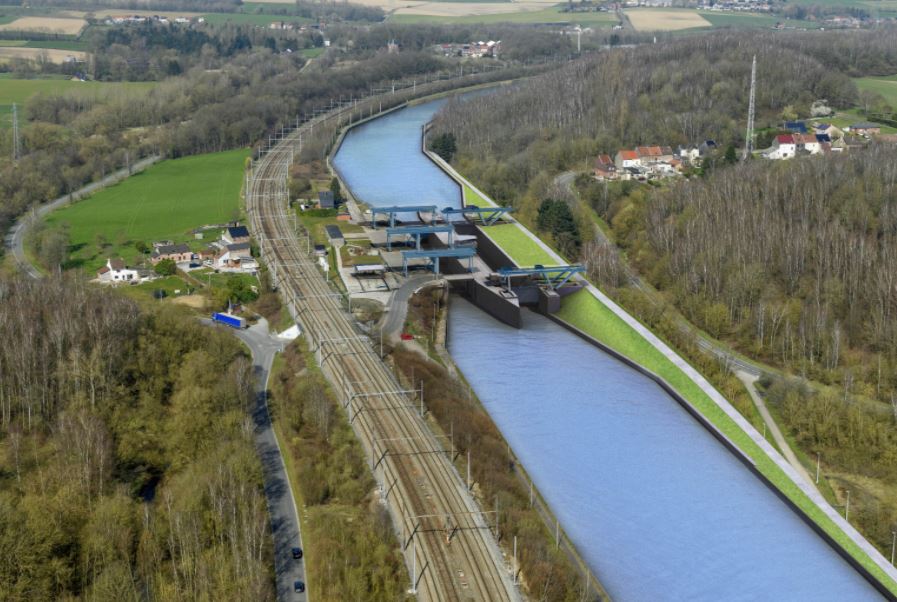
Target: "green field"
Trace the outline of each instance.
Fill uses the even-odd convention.
[[[388,20],[399,24],[438,23],[473,24],[513,23],[530,24],[558,24],[565,23],[596,27],[611,27],[619,22],[614,13],[604,12],[589,12],[563,13],[557,8],[553,7],[542,10],[529,12],[451,17],[442,17],[423,15],[407,15],[397,14],[390,16]]]
[[[263,26],[282,21],[290,23],[306,24],[313,22],[312,19],[298,16],[246,13],[209,13],[203,15],[207,22],[213,24],[223,24],[227,23],[244,24]]]
[[[10,114],[13,102],[17,104],[20,111],[20,120],[24,120],[24,109],[29,98],[33,95],[39,93],[51,93],[74,92],[94,97],[104,97],[119,93],[139,93],[144,92],[154,86],[153,82],[84,82],[60,78],[56,79],[21,79],[4,77],[0,89],[0,127],[10,127],[10,121],[6,116]],[[60,44],[58,41],[52,44]]]
[[[701,16],[711,23],[714,28],[730,27],[735,28],[771,28],[778,23],[782,23],[786,27],[790,27],[810,29],[815,29],[819,28],[819,24],[809,21],[793,20],[785,19],[775,16],[755,14],[732,13],[712,11],[698,11]]]
[[[325,52],[325,48],[321,47],[319,48],[309,48],[303,49],[299,52],[304,58],[309,59],[316,58]]]
[[[70,267],[82,267],[91,272],[105,264],[107,257],[121,256],[131,265],[140,257],[134,245],[139,240],[149,245],[156,240],[193,241],[190,230],[201,225],[228,222],[238,214],[244,161],[249,152],[243,149],[164,161],[112,187],[102,190],[89,198],[54,212],[46,220],[51,227],[67,224],[71,240]]]
[[[859,90],[867,90],[871,92],[877,93],[884,97],[887,103],[897,109],[897,75],[882,77],[869,77],[853,79]]]

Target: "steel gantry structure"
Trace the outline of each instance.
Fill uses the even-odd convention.
[[[492,532],[494,526],[489,513],[481,510],[443,447],[424,422],[423,390],[417,400],[414,391],[400,384],[375,350],[373,342],[360,332],[345,305],[342,294],[334,290],[307,255],[309,235],[287,217],[286,179],[294,151],[300,151],[302,136],[317,124],[333,117],[343,109],[298,124],[291,130],[283,130],[251,166],[246,194],[246,205],[253,236],[259,241],[265,263],[277,267],[273,282],[294,317],[301,319],[304,332],[325,376],[333,383],[350,415],[353,428],[370,459],[386,503],[402,541],[402,552],[411,575],[412,591],[422,600],[517,600],[521,599]],[[391,441],[390,454],[383,454],[377,443]]]

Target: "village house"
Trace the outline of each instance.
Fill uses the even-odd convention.
[[[250,235],[248,229],[244,226],[232,226],[227,228],[222,235],[222,240],[229,244],[249,243],[250,239]]]
[[[188,245],[183,244],[172,244],[158,245],[154,244],[154,250],[151,256],[151,261],[154,266],[163,260],[169,259],[177,263],[189,262],[193,260],[194,254]]]
[[[618,171],[627,168],[637,167],[641,165],[641,161],[638,152],[634,150],[619,150],[616,154],[614,163]]]
[[[793,134],[781,134],[776,136],[771,149],[764,154],[765,158],[777,160],[792,158],[796,155],[797,147]]]
[[[879,125],[871,122],[858,122],[860,123],[853,124],[848,128],[851,133],[863,136],[877,135],[881,133],[881,129]]]
[[[594,176],[600,180],[611,179],[615,179],[617,175],[616,172],[616,166],[611,158],[608,154],[602,154],[597,157],[595,161]]]
[[[252,260],[253,265],[255,262],[252,258],[250,246],[248,242],[241,243],[219,244],[223,252],[215,259],[215,267],[219,269],[226,268],[224,269],[244,268],[248,267],[243,263],[249,263],[245,260]]]
[[[150,275],[143,271],[127,267],[123,259],[119,258],[115,259],[107,259],[107,264],[97,271],[97,278],[100,282],[107,283],[137,283],[145,278],[150,279]]]
[[[330,190],[323,191],[319,191],[318,196],[319,208],[324,209],[331,209],[335,207],[335,201],[333,192]]]
[[[803,152],[813,155],[821,152],[821,145],[815,134],[792,134],[797,153]]]

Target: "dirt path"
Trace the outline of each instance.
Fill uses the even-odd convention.
[[[735,374],[744,384],[749,393],[763,420],[784,457],[805,481],[812,486],[816,487],[815,481],[806,470],[795,455],[769,411],[763,399],[760,395],[756,387],[757,376],[736,369]]]

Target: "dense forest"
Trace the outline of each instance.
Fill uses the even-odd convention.
[[[171,309],[145,310],[115,293],[90,287],[76,279],[59,277],[40,281],[0,281],[0,335],[6,343],[0,354],[0,600],[98,599],[226,599],[273,600],[272,550],[259,461],[252,443],[248,406],[253,398],[251,364],[228,334],[207,328]]]

